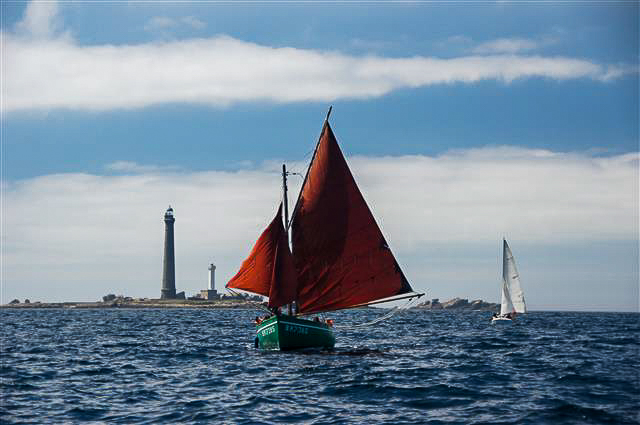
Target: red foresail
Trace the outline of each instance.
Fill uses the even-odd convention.
[[[296,273],[292,256],[289,247],[286,232],[282,223],[281,204],[275,217],[256,242],[249,256],[243,263],[237,274],[227,283],[226,287],[244,290],[269,297],[269,307],[279,307],[295,300],[297,287]]]
[[[298,274],[298,291],[297,300],[299,311],[308,312],[342,309],[413,291],[398,265],[355,182],[328,122],[326,122],[292,219],[292,236],[294,260]]]

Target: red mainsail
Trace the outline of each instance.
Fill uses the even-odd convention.
[[[389,248],[350,171],[329,125],[326,121],[292,218],[292,232],[293,254],[298,276],[297,302],[299,311],[304,313],[342,309],[398,295],[413,291]]]
[[[239,289],[269,297],[269,307],[279,307],[292,302],[296,297],[297,284],[295,267],[288,243],[287,235],[282,222],[282,204],[281,204],[275,217],[256,242],[249,256],[243,263],[236,275],[226,284],[227,288]]]

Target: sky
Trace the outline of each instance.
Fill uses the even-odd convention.
[[[152,298],[160,295],[164,230],[162,217],[169,204],[175,209],[176,286],[190,295],[207,287],[207,264],[215,262],[218,289],[233,276],[281,202],[281,163],[304,175],[329,105],[334,105],[330,122],[364,196],[413,288],[431,298],[468,298],[499,302],[501,271],[501,239],[506,237],[514,253],[530,310],[639,311],[639,35],[637,2],[368,2],[312,2],[192,3],[3,1],[1,11],[1,302],[27,298],[33,301],[94,301],[109,293]],[[291,175],[290,192],[297,195],[302,178]]]

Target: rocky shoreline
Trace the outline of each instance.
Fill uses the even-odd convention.
[[[421,310],[431,310],[438,311],[442,310],[451,311],[487,311],[496,312],[500,310],[500,305],[496,303],[492,303],[481,300],[470,300],[457,297],[441,303],[438,299],[427,301],[412,308],[414,309]]]
[[[20,309],[43,308],[85,309],[118,308],[257,308],[259,303],[254,301],[234,300],[197,301],[191,300],[170,300],[148,299],[146,300],[117,300],[105,302],[72,302],[50,303],[36,302],[3,304],[0,308]]]
[[[44,308],[83,309],[122,308],[254,308],[259,308],[261,303],[232,297],[227,297],[235,299],[205,300],[172,300],[150,299],[136,299],[119,297],[114,300],[93,302],[64,302],[56,303],[20,301],[15,300],[8,304],[1,305],[0,308],[21,309]],[[482,300],[470,300],[457,297],[440,303],[439,298],[424,302],[412,308],[414,310],[447,311],[486,311],[497,312],[500,308],[500,304],[486,302]]]

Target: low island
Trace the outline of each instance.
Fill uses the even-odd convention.
[[[482,300],[474,300],[470,301],[467,299],[457,297],[442,303],[436,298],[413,307],[413,309],[420,310],[424,310],[439,311],[443,310],[450,311],[489,311],[496,312],[500,310],[500,304],[487,302]]]
[[[31,308],[255,308],[262,304],[261,298],[247,295],[235,295],[233,296],[223,296],[215,300],[197,299],[159,299],[135,298],[122,296],[104,297],[102,301],[90,302],[32,302],[26,298],[22,303],[16,299],[0,307],[5,308],[14,308],[18,309]],[[499,304],[486,302],[482,300],[470,300],[457,297],[448,301],[440,302],[438,298],[424,302],[412,308],[414,310],[445,311],[499,311]]]
[[[26,308],[254,308],[261,304],[261,297],[257,297],[245,295],[223,296],[214,300],[198,299],[161,299],[135,298],[123,296],[108,296],[103,297],[103,301],[89,302],[32,302],[26,298],[23,303],[16,299],[7,304],[0,306],[3,308],[13,308],[17,309]]]

